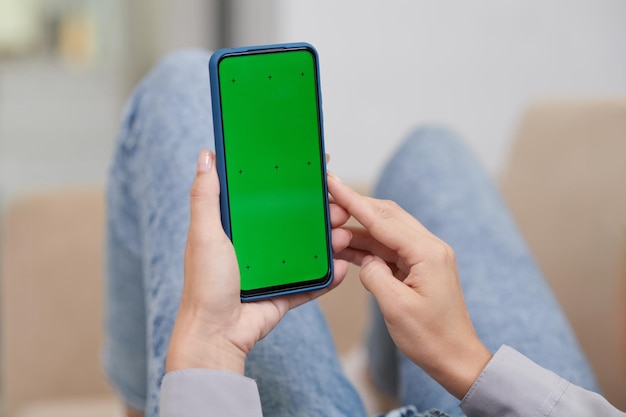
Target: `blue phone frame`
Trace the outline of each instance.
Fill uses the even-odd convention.
[[[334,265],[332,249],[329,201],[328,197],[327,174],[324,137],[321,87],[320,82],[319,57],[316,49],[311,44],[304,42],[251,46],[234,48],[223,48],[213,53],[208,64],[210,83],[216,159],[216,164],[220,185],[220,209],[222,226],[227,236],[232,240],[231,231],[230,214],[226,173],[221,101],[219,81],[219,63],[223,57],[250,54],[260,52],[275,52],[306,49],[313,54],[315,63],[318,104],[318,112],[323,182],[323,186],[327,224],[329,271],[328,280],[322,284],[303,287],[286,289],[278,291],[250,296],[241,296],[241,301],[252,301],[299,293],[318,290],[325,288],[331,284],[334,278]]]

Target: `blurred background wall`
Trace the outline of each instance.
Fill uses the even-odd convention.
[[[626,45],[621,41],[626,35],[626,2],[619,0],[551,0],[547,1],[487,0],[466,2],[453,0],[433,1],[361,1],[348,4],[330,1],[306,2],[279,1],[278,38],[303,38],[315,43],[321,49],[327,137],[336,163],[333,169],[350,180],[371,182],[382,162],[404,135],[418,123],[436,121],[452,125],[465,135],[492,172],[497,172],[502,166],[519,117],[527,104],[542,96],[572,96],[626,93]]]
[[[5,205],[17,194],[33,189],[83,184],[102,184],[116,134],[117,125],[124,101],[137,81],[162,56],[172,50],[187,46],[216,48],[218,33],[216,29],[218,2],[206,2],[199,0],[128,0],[0,0],[0,197]]]
[[[463,132],[492,172],[498,172],[506,157],[508,145],[523,107],[537,97],[620,94],[626,91],[626,4],[623,0],[479,1],[362,1],[356,2],[272,0],[203,1],[199,0],[0,0],[0,196],[4,202],[22,191],[38,187],[82,183],[102,183],[114,140],[121,107],[136,81],[165,53],[185,46],[214,47],[305,40],[317,46],[320,52],[328,148],[334,158],[333,170],[348,180],[370,185],[385,158],[407,132],[419,123],[435,121],[447,123]]]

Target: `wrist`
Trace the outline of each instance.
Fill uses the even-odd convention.
[[[199,329],[194,320],[187,320],[179,315],[176,320],[168,349],[166,360],[166,372],[184,369],[199,368],[230,371],[243,375],[246,356],[244,352],[217,332],[213,332],[208,329]]]
[[[458,352],[446,361],[435,377],[442,386],[458,399],[464,398],[467,393],[493,356],[489,350],[478,340],[470,346],[465,345],[462,351]]]

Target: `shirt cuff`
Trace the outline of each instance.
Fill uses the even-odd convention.
[[[170,372],[165,375],[162,381],[160,396],[160,417],[190,417],[212,415],[243,415],[253,417],[262,417],[261,403],[256,382],[249,378],[232,372],[206,369],[184,369]]]
[[[468,417],[477,416],[485,417],[490,416],[549,415],[569,386],[569,382],[563,379],[554,373],[541,367],[515,350],[504,344],[496,353],[472,386],[461,403],[461,408]]]

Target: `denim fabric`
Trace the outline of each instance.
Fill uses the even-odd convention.
[[[152,417],[158,416],[158,394],[164,371],[165,356],[182,288],[184,251],[189,219],[188,191],[194,176],[196,159],[200,148],[214,149],[210,96],[206,51],[185,51],[166,58],[140,84],[127,104],[107,185],[106,339],[102,355],[104,371],[119,395],[130,406]],[[590,371],[570,330],[498,196],[495,188],[454,134],[436,127],[418,130],[396,154],[381,177],[376,195],[395,200],[455,248],[468,305],[480,337],[493,350],[505,342],[549,368],[583,387],[596,388]],[[268,416],[365,416],[361,400],[343,373],[325,319],[315,301],[291,311],[270,335],[256,345],[246,363],[246,374],[258,382],[264,414]],[[374,304],[369,342],[372,374],[379,385],[398,395],[403,405],[416,405],[391,412],[388,417],[420,415],[417,410],[437,408],[458,416],[458,402],[396,351]],[[443,415],[435,410],[425,416]]]
[[[405,406],[391,411],[385,414],[378,415],[377,417],[449,417],[447,414],[435,409],[429,410],[425,412],[419,412],[415,406],[409,405],[411,406]]]

